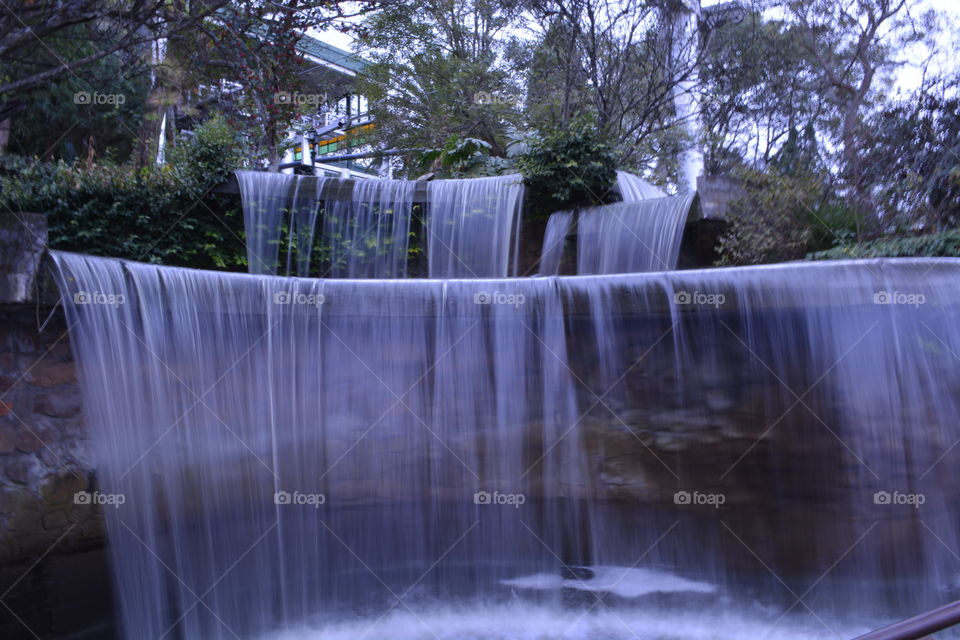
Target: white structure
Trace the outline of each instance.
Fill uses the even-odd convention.
[[[703,127],[698,86],[697,62],[700,52],[700,42],[698,30],[701,13],[700,0],[675,0],[667,7],[667,21],[671,29],[672,63],[676,80],[673,90],[673,98],[677,117],[685,133],[686,145],[679,158],[678,185],[681,191],[696,191],[698,178],[704,175],[705,161],[701,146]]]

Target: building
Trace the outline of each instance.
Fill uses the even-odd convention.
[[[286,154],[281,165],[283,171],[313,174],[323,176],[360,177],[378,177],[380,161],[367,158],[355,158],[372,150],[365,135],[372,132],[375,124],[368,112],[367,99],[356,92],[356,78],[368,63],[359,56],[326,43],[306,34],[298,44],[298,48],[310,65],[303,74],[308,86],[326,99],[317,101],[316,114],[305,116],[290,136],[291,148]],[[330,156],[347,156],[342,160],[332,160]]]

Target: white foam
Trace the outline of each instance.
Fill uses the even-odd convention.
[[[268,638],[272,640],[551,640],[737,640],[764,638],[768,640],[811,640],[821,638],[852,637],[867,629],[830,628],[814,619],[787,616],[780,619],[780,614],[753,607],[747,612],[726,607],[721,610],[620,610],[595,608],[591,610],[564,609],[518,602],[504,605],[444,606],[422,610],[400,606],[381,618],[364,618],[317,628],[290,629]]]
[[[594,592],[610,593],[625,598],[634,598],[655,593],[673,593],[677,592],[710,593],[716,592],[716,587],[710,584],[691,580],[665,572],[641,568],[609,566],[595,566],[590,568],[594,575],[589,579],[584,580],[563,578],[557,574],[543,573],[500,581],[506,585],[523,589],[550,590],[562,588],[570,588]]]

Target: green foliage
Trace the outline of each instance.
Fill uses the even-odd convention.
[[[523,176],[528,192],[528,199],[535,205],[531,213],[535,216],[546,216],[555,211],[601,204],[612,200],[614,183],[616,179],[617,157],[615,145],[601,136],[593,125],[586,121],[581,120],[564,129],[552,131],[530,140],[528,150],[516,157],[516,164]]]
[[[98,160],[124,161],[128,156],[142,117],[147,90],[148,74],[140,57],[116,53],[84,67],[82,75],[65,74],[19,95],[9,104],[14,106],[8,151],[25,156],[37,156],[46,159],[83,160],[92,156]],[[0,64],[0,78],[16,77],[31,73],[37,65],[55,66],[63,61],[95,53],[99,48],[95,31],[85,25],[72,28],[34,48],[29,62]]]
[[[396,3],[368,17],[361,29],[364,56],[372,61],[358,80],[358,91],[369,98],[370,110],[377,123],[376,136],[386,147],[435,149],[444,147],[452,137],[479,140],[489,146],[490,156],[505,156],[506,131],[521,122],[522,88],[518,80],[521,74],[513,66],[514,55],[509,29],[516,19],[517,7],[487,0],[425,0],[417,3]]]
[[[516,147],[514,141],[507,146],[507,158],[491,156],[491,146],[483,140],[472,138],[462,138],[457,135],[451,135],[441,148],[430,150],[421,154],[413,163],[420,173],[430,171],[445,179],[455,178],[482,177],[507,174],[517,171],[512,157],[512,149]]]
[[[0,207],[16,211],[44,213],[48,218],[51,248],[180,266],[242,270],[246,264],[238,199],[208,193],[238,166],[238,160],[243,154],[240,143],[222,121],[216,118],[197,129],[193,138],[183,138],[171,157],[172,163],[161,167],[137,170],[129,166],[107,163],[86,167],[78,164],[29,162],[15,156],[2,156],[4,174],[0,179]]]
[[[869,140],[861,160],[865,181],[872,186],[872,196],[887,229],[922,227],[929,230],[944,230],[960,225],[960,99],[954,95],[960,80],[959,76],[922,90],[903,100],[888,105],[868,120]]]
[[[767,172],[753,171],[740,172],[747,196],[731,202],[729,214],[730,227],[720,240],[720,264],[727,265],[759,264],[800,259],[809,252],[824,249],[849,240],[856,235],[858,216],[830,195],[820,178],[810,172],[784,173],[772,170]]]
[[[824,260],[857,259],[888,257],[960,257],[960,230],[953,230],[921,236],[885,238],[875,241],[839,246],[828,250],[815,252],[807,255],[807,260]]]
[[[190,136],[183,135],[179,142],[169,154],[169,166],[177,175],[178,179],[182,184],[204,189],[227,180],[237,168],[242,167],[246,161],[246,147],[241,136],[220,117],[213,117],[201,125]],[[199,197],[201,193],[191,194]]]

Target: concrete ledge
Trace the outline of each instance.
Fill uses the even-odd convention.
[[[698,193],[700,197],[700,212],[703,219],[716,220],[726,220],[731,202],[746,197],[747,194],[741,182],[735,178],[723,176],[713,176],[707,177],[701,176],[698,180]]]
[[[48,236],[46,219],[43,215],[28,213],[9,213],[0,215],[0,304],[20,304],[36,301],[37,279],[42,256],[46,248]]]

